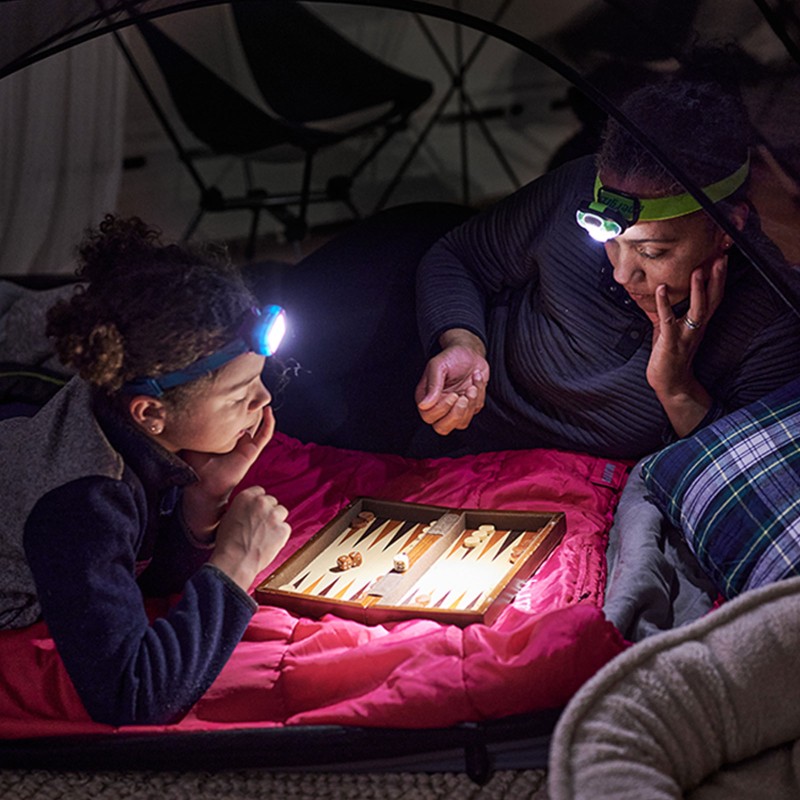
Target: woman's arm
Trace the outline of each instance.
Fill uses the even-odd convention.
[[[438,352],[441,334],[452,329],[465,329],[486,342],[485,311],[490,299],[507,287],[518,288],[526,285],[538,275],[538,266],[535,255],[536,242],[547,234],[558,208],[559,215],[566,206],[572,215],[584,187],[589,191],[594,174],[593,159],[587,158],[567,165],[534,181],[480,214],[476,215],[447,234],[428,251],[420,263],[417,275],[417,318],[423,346],[430,355]]]

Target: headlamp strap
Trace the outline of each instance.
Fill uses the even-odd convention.
[[[699,210],[704,206],[689,192],[662,198],[641,199],[602,185],[599,174],[595,177],[594,192],[594,203],[590,205],[594,210],[602,212],[606,207],[618,211],[632,224],[638,221],[660,221],[684,216]],[[733,173],[717,182],[702,188],[703,192],[711,203],[715,203],[731,195],[744,184],[749,173],[750,161],[749,155],[747,160]],[[629,201],[633,201],[634,205],[628,206]]]
[[[251,308],[239,329],[237,337],[226,345],[210,355],[203,357],[183,368],[157,377],[140,377],[126,383],[122,390],[128,394],[140,394],[158,398],[167,390],[192,381],[217,369],[242,354],[252,352],[267,356],[273,355],[279,344],[285,330],[285,314],[281,306],[271,305],[263,309]]]
[[[126,383],[124,389],[127,394],[141,394],[155,397],[159,397],[167,390],[189,382],[209,373],[240,355],[246,352],[250,349],[247,343],[241,338],[237,338],[216,352],[200,359],[180,370],[157,377],[143,377]]]

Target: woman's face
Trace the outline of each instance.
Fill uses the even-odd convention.
[[[266,358],[254,353],[245,353],[221,367],[215,376],[182,409],[167,409],[163,430],[157,440],[170,451],[191,450],[207,453],[226,453],[231,451],[243,435],[253,435],[265,416],[272,413],[269,404],[272,398],[260,379]]]
[[[699,267],[707,278],[713,264],[730,244],[730,238],[703,210],[691,214],[664,221],[639,222],[625,230],[623,234],[605,243],[606,254],[613,268],[613,277],[653,322],[657,320],[655,293],[658,286],[666,285],[670,305],[675,305],[689,296],[692,273]],[[644,198],[658,196],[653,187],[632,181],[619,181],[612,175],[603,175],[603,182],[629,194]],[[747,214],[746,206],[742,205],[734,213],[732,221],[739,228],[743,227]]]
[[[605,243],[606,254],[613,267],[613,279],[622,286],[637,305],[653,320],[657,319],[655,296],[656,288],[662,284],[667,287],[669,303],[673,306],[689,296],[691,275],[699,267],[707,278],[714,262],[724,251],[725,234],[702,210],[692,214],[670,220],[637,223],[625,230],[623,234]]]

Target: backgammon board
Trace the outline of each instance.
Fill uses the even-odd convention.
[[[371,624],[411,618],[429,618],[462,626],[477,622],[490,624],[562,539],[566,526],[563,512],[537,512],[474,510],[360,498],[349,505],[256,588],[255,597],[262,604],[279,606],[300,614],[316,617],[329,613]]]

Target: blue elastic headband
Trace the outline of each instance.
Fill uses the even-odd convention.
[[[269,305],[260,310],[254,307],[240,330],[239,336],[216,352],[201,358],[184,368],[155,377],[141,376],[123,385],[122,391],[127,394],[138,394],[159,397],[167,390],[193,381],[217,369],[242,354],[252,352],[269,357],[274,354],[283,338],[286,328],[285,311],[278,305]]]

